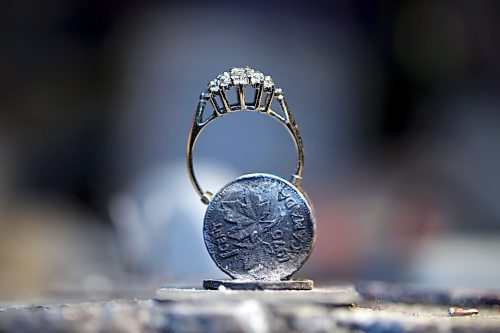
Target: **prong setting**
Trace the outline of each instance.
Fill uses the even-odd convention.
[[[217,76],[217,78],[209,82],[207,89],[207,93],[214,102],[211,104],[217,109],[213,111],[218,115],[230,112],[246,110],[252,110],[270,113],[270,106],[274,97],[283,98],[282,89],[277,89],[273,80],[270,76],[248,67],[234,67],[229,70]],[[238,99],[236,104],[230,104],[227,98],[226,91],[234,87],[237,91],[236,95]],[[250,87],[255,88],[255,98],[247,103],[245,96],[245,88]],[[220,98],[222,105],[215,102],[215,96]],[[275,91],[279,91],[278,95]]]
[[[244,68],[233,68],[230,70],[230,74],[233,85],[237,86],[238,85],[248,85],[249,81],[249,77],[247,75],[246,69]]]

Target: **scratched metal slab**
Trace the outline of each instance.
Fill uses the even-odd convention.
[[[166,287],[157,290],[155,299],[160,302],[208,302],[212,303],[217,302],[234,302],[251,300],[279,305],[288,304],[314,304],[326,306],[338,306],[342,307],[351,306],[361,301],[359,295],[354,289],[353,285],[334,285],[305,291],[283,290],[267,290],[263,291],[247,290],[207,290],[195,288],[190,289],[184,288],[183,289]]]

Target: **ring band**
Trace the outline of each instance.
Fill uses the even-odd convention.
[[[304,161],[304,152],[302,140],[296,123],[287,105],[282,89],[276,87],[271,77],[250,68],[232,68],[229,72],[225,72],[209,83],[206,91],[201,94],[190,132],[187,145],[187,167],[189,177],[202,202],[206,204],[211,200],[213,194],[202,189],[195,175],[193,163],[193,153],[196,142],[201,132],[209,123],[217,118],[233,112],[244,111],[254,111],[266,114],[277,120],[286,127],[294,140],[298,157],[298,162],[296,170],[292,177],[291,183],[300,189]],[[226,91],[234,87],[237,92],[237,104],[230,104],[227,97]],[[252,101],[248,102],[245,98],[245,89],[248,85],[255,89],[255,95]],[[271,105],[275,97],[283,115],[272,110]],[[207,103],[211,104],[213,111],[211,115],[204,119]]]

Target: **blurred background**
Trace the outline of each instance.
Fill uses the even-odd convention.
[[[33,299],[55,297],[104,297],[149,292],[166,283],[200,285],[203,278],[225,277],[212,263],[204,247],[201,230],[205,208],[190,185],[184,165],[186,141],[199,94],[214,77],[233,66],[250,66],[272,76],[284,91],[304,138],[306,158],[303,186],[317,209],[318,235],[315,252],[297,275],[321,281],[354,280],[402,281],[445,286],[499,287],[500,259],[500,1],[435,0],[429,1],[233,1],[48,1],[2,1],[0,11],[0,300]],[[196,149],[195,166],[203,186],[213,191],[241,174],[258,171],[289,177],[296,165],[293,143],[278,123],[258,114],[242,113],[218,120],[205,131]]]

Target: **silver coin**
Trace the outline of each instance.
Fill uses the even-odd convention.
[[[288,278],[302,266],[311,252],[315,237],[315,223],[309,203],[303,193],[289,182],[279,177],[267,174],[251,174],[240,177],[224,186],[213,198],[209,204],[205,215],[203,231],[206,246],[210,255],[220,269],[235,279],[278,281]]]

